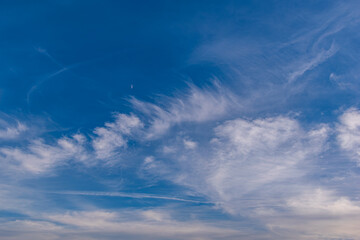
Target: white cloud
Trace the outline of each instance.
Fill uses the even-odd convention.
[[[153,156],[149,156],[144,159],[144,164],[152,164],[150,163],[154,162],[154,157]]]
[[[57,240],[61,239],[60,234],[57,234],[64,231],[63,227],[59,225],[47,221],[21,220],[2,222],[0,228],[0,238],[3,240],[31,240],[35,239],[42,240]]]
[[[318,156],[324,149],[328,133],[328,127],[323,124],[310,131],[305,131],[296,120],[286,117],[280,116],[278,117],[252,120],[238,119],[224,122],[215,128],[215,136],[209,144],[190,153],[178,152],[174,156],[173,162],[177,164],[174,171],[169,173],[172,168],[164,163],[153,164],[147,171],[154,171],[154,175],[161,175],[181,185],[187,186],[206,196],[227,211],[234,214],[249,214],[250,205],[272,204],[274,200],[278,203],[284,200],[297,189],[301,192],[302,184],[302,178]],[[250,198],[254,201],[243,201]],[[287,196],[279,196],[283,193]]]
[[[349,217],[345,217],[341,216],[334,218],[330,218],[326,216],[321,217],[317,218],[304,218],[294,215],[292,217],[288,216],[272,216],[271,218],[267,218],[267,226],[272,233],[273,237],[276,237],[276,239],[282,239],[286,240],[289,239],[310,240],[317,239],[321,240],[330,239],[357,239],[360,235],[359,227],[360,220],[358,216]]]
[[[146,236],[154,238],[175,237],[182,239],[186,236],[194,239],[194,235],[200,237],[203,235],[212,236],[224,236],[239,233],[238,231],[229,229],[223,229],[204,225],[200,223],[178,222],[168,217],[163,211],[149,210],[137,210],[133,211],[120,213],[103,211],[85,212],[72,212],[65,214],[48,216],[48,219],[58,223],[79,227],[79,228],[93,232],[100,231],[106,231],[106,233],[119,233],[142,236]]]
[[[213,167],[207,177],[207,181],[221,202],[225,202],[224,207],[231,211],[241,211],[242,205],[237,202],[247,195],[253,195],[259,197],[265,197],[261,195],[270,194],[269,198],[274,198],[277,191],[282,191],[286,188],[290,187],[292,181],[297,178],[295,185],[300,184],[301,178],[305,172],[302,166],[310,164],[306,161],[313,160],[323,149],[324,143],[327,137],[327,129],[324,125],[318,129],[307,132],[300,127],[297,121],[286,117],[278,117],[274,118],[260,119],[252,121],[247,121],[242,119],[238,119],[226,122],[215,129],[217,137],[216,148],[216,153],[212,161]]]
[[[352,159],[356,161],[360,164],[360,110],[352,108],[344,112],[339,118],[340,122],[337,128],[337,134],[338,132],[337,139],[340,147],[348,153]]]
[[[191,149],[191,150],[196,148],[197,146],[197,142],[193,141],[189,139],[183,139],[183,142],[186,149]]]
[[[148,220],[153,221],[161,222],[162,221],[169,220],[170,218],[169,214],[167,212],[163,211],[150,210],[146,210],[142,212],[143,217]]]
[[[176,148],[173,146],[164,146],[162,150],[162,152],[166,154],[175,153],[176,152]]]
[[[295,198],[288,199],[287,204],[297,215],[314,216],[339,216],[350,215],[360,216],[360,205],[353,202],[346,197],[337,197],[333,192],[319,188],[314,190],[308,191],[305,192]]]
[[[20,172],[28,172],[34,174],[39,174],[44,173],[56,166],[62,165],[67,161],[72,159],[80,161],[84,161],[87,157],[83,144],[83,136],[77,134],[72,137],[65,137],[58,139],[56,143],[52,145],[44,143],[43,139],[34,140],[24,149],[20,148],[4,147],[0,148],[1,159],[4,165],[7,164],[9,170],[16,170]]]
[[[13,147],[5,146],[0,149],[0,159],[3,164],[3,171],[13,171],[21,173],[40,174],[46,173],[58,166],[63,165],[71,161],[80,162],[86,165],[92,166],[101,160],[111,161],[114,156],[118,153],[118,150],[127,146],[128,139],[138,130],[142,127],[141,121],[135,115],[117,114],[114,122],[107,122],[104,127],[98,127],[93,132],[95,135],[90,142],[84,134],[75,134],[70,137],[63,137],[56,140],[55,143],[48,143],[43,139],[31,140],[27,146],[23,147]]]
[[[106,159],[112,157],[116,152],[116,150],[122,147],[126,147],[127,141],[127,137],[131,135],[135,131],[142,127],[143,125],[139,118],[133,115],[117,114],[114,122],[110,122],[106,123],[104,127],[99,127],[94,130],[94,132],[97,136],[92,140],[92,145],[95,151],[96,157],[100,159]]]
[[[360,204],[352,201],[346,197],[337,196],[335,192],[318,188],[309,188],[298,195],[288,199],[280,212],[275,210],[266,212],[259,211],[258,218],[280,239],[357,239],[360,235],[360,231],[358,227],[360,220]]]
[[[12,140],[17,138],[21,136],[21,134],[22,134],[28,130],[28,127],[24,124],[18,121],[16,121],[16,124],[10,124],[7,122],[1,119],[0,120],[0,140]]]
[[[229,113],[230,110],[235,108],[239,109],[240,105],[236,98],[233,94],[218,83],[214,81],[214,87],[201,89],[194,85],[190,85],[190,89],[186,94],[182,94],[175,97],[165,98],[163,103],[155,104],[147,102],[144,102],[134,98],[130,100],[134,108],[146,116],[149,120],[148,138],[152,138],[160,136],[166,132],[171,127],[176,124],[179,124],[185,122],[204,122],[220,118]]]
[[[5,230],[17,239],[21,236],[41,236],[37,239],[114,239],[170,239],[223,239],[229,238],[233,239],[244,234],[242,231],[236,230],[199,222],[184,222],[173,219],[165,210],[150,209],[148,210],[133,210],[117,212],[99,210],[95,211],[75,211],[62,214],[48,214],[36,217],[42,220],[25,220],[9,221],[1,224],[0,229],[0,235],[1,239],[8,239],[2,230]],[[32,238],[23,238],[27,240]],[[51,236],[51,238],[45,238]]]

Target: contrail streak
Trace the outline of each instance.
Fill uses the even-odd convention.
[[[168,196],[161,196],[149,194],[135,193],[114,192],[96,192],[92,191],[88,192],[78,191],[60,191],[58,192],[47,192],[50,193],[56,194],[73,195],[96,196],[101,196],[118,197],[131,198],[142,199],[146,198],[151,199],[159,199],[177,201],[188,202],[197,203],[212,204],[212,202],[208,202],[181,198]]]

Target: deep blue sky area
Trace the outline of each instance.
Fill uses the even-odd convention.
[[[226,81],[219,69],[228,63],[203,60],[194,67],[189,59],[199,46],[205,42],[219,41],[223,38],[253,38],[260,44],[272,41],[282,41],[290,38],[293,33],[309,25],[308,20],[300,16],[285,25],[280,23],[291,14],[301,15],[298,8],[303,2],[283,3],[277,6],[272,2],[230,1],[222,3],[220,8],[218,1],[175,2],[171,1],[143,2],[131,1],[105,1],[100,4],[95,1],[84,2],[80,1],[41,1],[21,3],[10,2],[2,7],[1,22],[4,37],[1,42],[2,79],[1,110],[12,112],[23,109],[31,114],[50,114],[54,121],[78,128],[84,125],[90,126],[106,119],[110,111],[126,111],[124,99],[130,95],[146,99],[158,93],[171,93],[179,87],[184,88],[184,80],[200,84],[215,75]],[[328,3],[311,3],[306,8],[300,10],[306,14],[316,14],[324,12],[324,7],[329,7]],[[235,39],[228,43],[223,43],[225,54],[235,55],[238,47]],[[218,54],[203,52],[207,55]]]
[[[125,239],[247,239],[252,240],[275,239],[359,239],[360,209],[360,152],[360,33],[360,4],[356,1],[129,1],[0,1],[0,240]]]

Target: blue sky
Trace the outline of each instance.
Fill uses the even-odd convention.
[[[360,86],[359,3],[352,1],[78,1],[3,1],[0,6],[0,167],[0,239],[188,239],[360,239],[360,208],[359,188],[360,172]]]

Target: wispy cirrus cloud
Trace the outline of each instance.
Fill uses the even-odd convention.
[[[360,235],[359,168],[360,160],[360,111],[355,107],[343,111],[343,106],[358,106],[359,49],[359,4],[355,2],[317,1],[286,2],[228,1],[217,3],[174,3],[140,8],[135,4],[120,4],[119,8],[105,4],[101,6],[72,1],[66,4],[5,5],[4,12],[23,14],[2,14],[2,27],[10,38],[2,42],[4,59],[0,89],[2,111],[18,111],[24,114],[49,112],[46,116],[53,116],[59,127],[54,131],[37,131],[30,117],[0,117],[0,239],[82,239],[246,239],[253,240],[276,239],[358,239]],[[100,110],[105,104],[118,110],[108,120],[100,120],[108,110]],[[192,82],[184,89],[173,76],[187,76]],[[160,89],[180,89],[172,94],[152,95]],[[129,101],[126,106],[107,104],[116,98]],[[50,49],[38,48],[29,52],[29,45],[46,43]],[[42,101],[30,101],[43,86]],[[59,86],[45,85],[60,77],[65,77]],[[39,35],[28,42],[25,36],[33,31]],[[82,13],[82,21],[76,21],[79,8]],[[90,77],[89,81],[78,81],[83,75]],[[119,37],[112,29],[121,29]],[[84,36],[92,36],[84,44]],[[65,14],[69,22],[62,19]]]
[[[327,145],[330,141],[332,132],[329,125],[320,124],[310,129],[304,129],[298,120],[287,116],[279,116],[270,118],[262,118],[250,120],[239,118],[222,122],[213,129],[214,133],[213,137],[199,143],[195,151],[187,152],[180,148],[174,148],[173,152],[163,153],[170,161],[163,161],[156,157],[144,162],[143,171],[171,181],[182,186],[186,186],[205,196],[226,212],[234,216],[240,216],[261,222],[268,231],[268,238],[286,239],[290,238],[303,239],[322,239],[347,237],[351,239],[356,237],[359,233],[356,227],[359,221],[360,202],[355,201],[352,194],[328,189],[336,189],[329,181],[325,186],[315,178],[310,177],[316,170],[323,160],[321,156],[328,149]],[[253,239],[262,239],[259,235]]]
[[[10,141],[17,140],[31,133],[33,131],[30,131],[29,127],[25,121],[18,119],[15,117],[1,112],[0,115],[0,141]]]
[[[24,124],[18,121],[16,121],[16,123],[12,125],[9,124],[5,121],[0,121],[0,140],[12,140],[17,138],[21,136],[24,132],[28,130],[28,127]]]
[[[135,132],[142,128],[143,124],[139,118],[134,115],[116,114],[114,122],[107,122],[104,127],[100,127],[96,128],[93,132],[96,136],[92,140],[92,146],[95,151],[96,157],[100,159],[106,159],[112,157],[117,149],[126,147],[127,142],[126,138],[131,136]]]
[[[137,112],[146,119],[146,124],[137,116],[133,114],[126,115],[118,113],[114,114],[114,121],[104,123],[104,126],[95,128],[91,135],[78,134],[68,137],[67,136],[57,139],[52,139],[49,144],[45,139],[39,138],[35,140],[31,140],[27,145],[22,147],[10,146],[1,148],[2,160],[7,165],[9,169],[37,174],[44,173],[58,166],[64,165],[71,161],[75,161],[90,165],[100,162],[108,162],[119,161],[118,154],[125,151],[128,140],[150,139],[159,137],[165,133],[174,125],[188,122],[198,123],[217,120],[229,114],[230,110],[239,106],[236,96],[230,91],[222,86],[216,81],[213,86],[203,89],[190,84],[188,92],[175,97],[164,97],[164,102],[157,104],[141,101],[134,98],[130,100]],[[196,143],[185,138],[184,145],[187,149],[192,149],[196,147]]]
[[[309,59],[301,61],[300,63],[296,64],[296,70],[295,70],[289,74],[288,81],[290,83],[294,82],[295,80],[303,75],[307,72],[315,68],[320,64],[327,60],[337,52],[337,48],[333,43],[330,48],[326,50],[322,50],[318,52],[317,51],[315,56],[309,57]]]
[[[115,121],[105,123],[105,126],[93,129],[93,135],[89,136],[79,133],[68,136],[48,140],[41,138],[32,139],[25,145],[21,147],[17,146],[4,146],[0,148],[0,159],[4,165],[3,171],[17,172],[19,173],[42,174],[49,173],[57,167],[66,165],[71,162],[77,162],[89,166],[102,162],[119,161],[113,158],[118,154],[120,149],[125,149],[127,144],[128,138],[135,132],[142,128],[141,120],[133,115],[115,114]]]
[[[212,201],[216,202],[227,211],[235,214],[244,213],[249,210],[242,199],[253,198],[267,199],[269,203],[275,200],[279,203],[288,196],[283,196],[279,198],[279,194],[294,194],[294,188],[301,188],[302,177],[306,174],[306,170],[315,162],[317,157],[325,148],[329,130],[325,124],[306,132],[295,119],[281,116],[278,117],[252,120],[238,119],[225,121],[214,129],[215,135],[210,142],[200,144],[196,153],[192,152],[188,154],[180,149],[167,157],[175,157],[171,163],[176,165],[177,172],[171,172],[172,167],[158,161],[154,160],[146,164],[146,171],[154,171],[155,176],[164,173],[166,178],[178,184],[193,188],[209,197]],[[256,205],[256,199],[251,203]]]
[[[1,160],[7,170],[21,173],[42,174],[55,167],[64,164],[68,161],[74,159],[80,161],[84,161],[87,157],[86,151],[84,147],[85,140],[83,135],[77,134],[70,137],[64,137],[57,140],[55,144],[48,144],[42,139],[33,140],[30,144],[23,148],[17,147],[4,147],[0,148]]]
[[[25,147],[1,147],[2,162],[10,169],[20,172],[27,172],[33,175],[40,175],[75,161],[83,163],[91,168],[93,163],[119,161],[118,154],[126,150],[128,141],[157,145],[151,155],[139,167],[145,174],[143,179],[152,174],[161,180],[167,180],[179,186],[187,188],[204,197],[205,201],[191,200],[182,195],[178,197],[159,195],[117,192],[67,191],[57,192],[63,195],[89,197],[94,196],[166,200],[188,203],[211,203],[228,214],[237,217],[241,216],[261,221],[268,230],[279,229],[280,239],[288,236],[286,231],[294,231],[289,224],[294,218],[307,219],[306,211],[317,213],[319,217],[334,214],[348,219],[347,209],[354,212],[358,206],[348,197],[331,193],[315,181],[313,184],[325,189],[319,192],[313,191],[309,183],[312,179],[307,178],[318,162],[321,154],[326,151],[330,133],[330,125],[317,124],[307,129],[295,118],[284,115],[262,118],[229,118],[228,114],[237,98],[227,90],[223,91],[219,85],[215,90],[203,89],[192,86],[190,93],[170,98],[168,105],[143,102],[133,99],[135,110],[139,115],[131,114],[114,114],[114,120],[94,129],[89,135],[77,134],[59,138],[49,143],[43,139],[33,140]],[[343,148],[356,148],[356,110],[347,110],[340,119],[337,131],[346,137],[339,137],[339,142]],[[65,215],[54,215],[39,222],[20,221],[6,224],[53,224],[54,229],[64,224],[78,228],[77,233],[88,232],[93,226],[79,224],[82,213],[73,213]],[[125,223],[118,221],[119,213],[98,215],[105,228],[97,233],[111,232],[115,229],[121,229]],[[200,129],[203,122],[212,127],[211,131],[187,131],[189,127]],[[303,199],[308,193],[315,198],[319,197],[319,203],[311,203],[305,200],[297,201],[298,198]],[[157,224],[149,226],[137,221],[134,224],[147,229],[156,229],[161,225]],[[114,230],[116,234],[135,234],[131,232]],[[303,228],[304,234],[299,234],[299,239],[304,238],[309,228]],[[206,98],[214,99],[207,105],[201,105]],[[332,224],[321,222],[322,230]],[[164,134],[171,130],[180,134],[169,135]],[[280,214],[282,210],[290,216],[290,220],[285,216]],[[208,235],[202,232],[194,235],[203,237]],[[158,123],[164,123],[161,128],[157,128]],[[222,104],[216,105],[218,98]],[[219,112],[211,111],[218,108]],[[164,151],[165,147],[172,150]]]
[[[232,110],[238,109],[242,107],[241,104],[234,93],[222,86],[219,82],[215,81],[212,86],[208,87],[200,88],[194,85],[190,84],[187,92],[174,97],[164,97],[157,103],[144,102],[135,98],[130,99],[130,103],[133,105],[134,109],[146,117],[149,123],[148,124],[147,137],[152,138],[160,136],[166,132],[171,127],[177,124],[186,123],[198,123],[216,120],[225,116]]]
[[[57,139],[49,144],[43,139],[33,140],[25,147],[1,147],[2,161],[8,169],[38,175],[48,173],[60,166],[76,161],[90,167],[95,163],[120,160],[115,156],[126,150],[128,140],[151,145],[154,141],[157,149],[138,167],[146,173],[143,179],[152,174],[161,180],[167,180],[179,186],[187,188],[204,197],[205,201],[188,199],[185,195],[173,196],[117,192],[67,191],[57,192],[62,195],[87,197],[96,196],[162,200],[196,204],[211,203],[226,213],[236,217],[242,217],[261,222],[269,232],[267,236],[286,239],[291,233],[301,239],[311,236],[311,226],[307,225],[300,229],[293,229],[296,225],[313,217],[310,213],[315,214],[317,219],[313,221],[314,226],[319,226],[318,236],[330,237],[339,236],[343,233],[340,228],[334,228],[327,235],[323,233],[340,220],[347,222],[358,221],[357,217],[348,213],[357,211],[359,205],[349,198],[330,191],[316,181],[311,183],[324,189],[317,191],[309,184],[313,179],[307,178],[318,162],[322,153],[327,150],[327,146],[331,132],[330,125],[317,124],[307,129],[295,118],[284,115],[262,118],[234,118],[226,121],[230,105],[236,97],[228,99],[225,92],[213,92],[206,89],[196,88],[196,97],[190,94],[171,98],[168,105],[140,102],[135,110],[140,114],[115,114],[114,119],[93,130],[88,136],[80,133]],[[164,218],[156,214],[144,213],[145,219],[129,219],[122,221],[121,213],[107,212],[92,213],[80,212],[69,213],[48,215],[39,220],[20,220],[6,222],[4,226],[10,230],[13,226],[34,226],[35,231],[26,231],[18,234],[63,236],[71,232],[86,237],[89,233],[101,235],[105,233],[138,237],[143,235],[131,230],[129,221],[138,229],[144,229],[144,235],[151,234],[158,239],[169,237],[171,233],[178,231],[180,238],[212,237],[206,233],[213,231],[213,236],[235,238],[243,234],[231,229],[213,228],[201,223],[196,229],[190,220],[179,223],[173,220],[161,222]],[[358,113],[355,109],[344,112],[337,127],[339,135],[338,141],[343,148],[349,150],[356,148],[356,121]],[[212,127],[211,131],[185,131],[189,124],[184,127],[182,123],[191,123],[190,127],[199,128],[205,122]],[[180,228],[172,227],[170,232],[163,235],[154,234],[162,227],[169,227],[175,222]],[[223,96],[224,104],[219,105],[222,111],[213,113],[210,109],[216,109],[216,96]],[[214,99],[213,105],[200,106],[201,100],[209,97]],[[333,222],[320,220],[325,216],[338,216]],[[167,123],[160,130],[153,127],[159,122]],[[169,136],[165,134],[169,130],[181,133]],[[358,233],[354,229],[346,233],[353,237]],[[148,224],[150,216],[156,222]],[[83,219],[94,219],[88,223]],[[141,120],[146,115],[147,122]],[[201,117],[195,115],[199,110]],[[163,151],[166,147],[172,151]],[[308,199],[318,199],[315,202]],[[157,141],[163,137],[164,141]],[[49,230],[44,230],[48,226]]]

